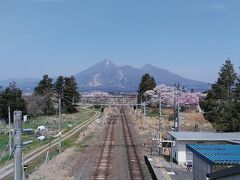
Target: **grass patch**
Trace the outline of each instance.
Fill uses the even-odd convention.
[[[6,147],[8,143],[9,137],[6,135],[0,135],[0,152],[4,150],[5,150]]]
[[[76,144],[75,145],[76,151],[81,152],[85,151],[88,146],[88,145],[87,141],[88,143],[90,139],[91,141],[92,137],[93,139],[94,133],[92,133],[90,134],[83,139],[80,143]]]
[[[2,135],[1,133],[0,138],[0,157],[2,156],[7,146],[9,139],[8,135]],[[0,165],[2,165],[9,160],[13,158],[11,157],[9,157],[9,151],[7,148],[7,152],[6,150],[5,154],[0,162]]]
[[[159,109],[157,108],[151,107],[147,107],[146,110],[146,115],[149,116],[159,116]]]
[[[6,162],[11,160],[12,158],[13,160],[13,156],[9,157],[9,153],[6,153],[3,157],[1,162],[0,160],[0,165],[2,165]]]
[[[25,146],[24,145],[23,152],[23,153],[27,153],[33,149],[34,149],[40,146],[45,145],[51,142],[53,140],[51,139],[47,139],[43,141],[35,141],[32,143]]]
[[[78,125],[84,122],[90,118],[91,117],[93,117],[96,111],[95,111],[91,109],[85,109],[79,108],[79,110],[77,113],[69,114],[63,114],[62,117],[62,127],[63,133],[61,134],[64,134],[72,129]],[[25,128],[31,128],[35,130],[36,130],[38,126],[43,125],[47,128],[53,130],[55,134],[57,133],[58,129],[58,123],[59,123],[57,114],[52,116],[41,116],[32,118],[28,121],[22,123],[22,127]],[[49,138],[43,141],[39,141],[35,139],[40,135],[35,133],[33,134],[23,134],[22,137],[22,141],[27,141],[31,140],[34,142],[25,146],[23,149],[23,153],[26,154],[31,151],[37,148],[47,144],[51,141],[54,140]],[[0,134],[0,157],[5,149],[8,143],[8,135]],[[69,140],[63,141],[63,148],[72,146],[73,144],[70,143],[71,139],[75,137],[73,137]],[[9,152],[8,154],[6,151],[6,154],[0,163],[0,165],[2,165],[7,161]]]
[[[85,151],[88,146],[86,143],[81,143],[77,146],[76,150],[77,152],[81,152]]]
[[[65,149],[72,147],[74,144],[75,138],[73,139],[68,139],[63,141],[62,143],[62,147]]]
[[[62,146],[63,150],[65,150],[71,147],[75,147],[77,151],[84,151],[87,147],[87,141],[88,141],[93,137],[93,133],[89,135],[80,143],[76,143],[76,141],[78,138],[78,134],[74,136],[69,139],[65,140],[62,142]],[[29,168],[28,168],[25,173],[27,177],[28,176],[35,171],[36,171],[36,169],[40,167],[40,165],[44,163],[45,161],[46,154],[44,154],[35,161],[30,164],[29,163]],[[58,153],[55,148],[52,148],[49,153],[49,161],[58,155]]]
[[[152,117],[159,117],[159,108],[157,107],[146,107],[146,115]],[[174,114],[174,113],[173,109],[166,108],[162,108],[162,116],[170,116]]]
[[[30,163],[29,162],[28,168],[25,172],[25,176],[27,179],[29,175],[38,169],[41,165],[41,164],[45,163],[46,155],[46,153],[44,154]],[[58,154],[58,153],[55,148],[54,148],[50,150],[49,153],[49,160],[50,160],[57,156]]]

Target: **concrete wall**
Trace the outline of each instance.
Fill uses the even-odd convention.
[[[178,147],[177,160],[179,165],[184,165],[184,164],[186,161],[186,143],[188,142],[184,142],[184,141],[180,143],[178,143]]]
[[[175,146],[176,147],[173,147],[172,155],[175,159],[179,165],[184,165],[186,161],[186,155],[187,157],[186,153],[187,149],[186,151],[186,144],[195,144],[198,142],[194,141],[176,141]],[[190,153],[192,154],[191,151]],[[176,159],[175,157],[176,154]],[[191,156],[190,154],[189,156]]]
[[[193,179],[196,180],[204,180],[206,179],[206,175],[207,173],[211,173],[210,170],[210,166],[204,161],[194,154],[193,155]]]
[[[176,145],[172,147],[171,156],[172,154],[173,160],[174,158],[177,162],[177,157],[178,147],[178,143],[175,141],[176,143],[174,144]]]

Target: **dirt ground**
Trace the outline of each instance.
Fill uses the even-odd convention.
[[[30,175],[28,179],[31,180],[41,179],[56,180],[56,179],[63,180],[71,180],[74,178],[70,177],[69,176],[69,172],[70,168],[67,164],[69,159],[71,159],[73,156],[75,152],[74,153],[74,148],[68,148],[68,149],[64,151],[61,155],[57,156],[46,164],[41,165],[37,171]]]
[[[212,125],[212,124],[205,120],[203,115],[202,113],[198,113],[194,111],[191,111],[187,112],[181,112],[180,115],[180,125],[179,129],[182,131],[194,131],[195,129],[195,125],[197,124],[199,132],[200,131],[207,131],[214,132],[215,130]],[[147,116],[143,119],[143,115],[140,110],[136,110],[135,113],[132,109],[132,113],[128,114],[136,121],[134,121],[139,130],[140,135],[141,134],[151,134],[153,137],[159,130],[159,117],[155,116]],[[173,121],[168,119],[170,118],[168,117],[173,116],[173,111],[170,109],[163,109],[162,112],[162,118],[160,126],[164,135],[168,131],[172,131],[171,127],[173,127]]]
[[[215,130],[212,125],[212,124],[208,122],[208,121],[204,119],[204,117],[202,113],[190,112],[188,113],[181,113],[180,130],[185,131],[194,131],[195,124],[197,124],[198,128],[198,131],[205,131],[214,132]]]
[[[85,165],[84,157],[88,154],[93,154],[91,153],[86,153],[91,145],[94,136],[98,136],[100,131],[104,128],[104,118],[105,120],[107,115],[103,115],[100,119],[95,120],[94,122],[87,126],[83,132],[79,133],[78,137],[74,143],[74,146],[65,150],[59,155],[55,157],[49,161],[45,164],[42,164],[36,171],[29,175],[28,179],[33,180],[41,179],[52,180],[67,180],[78,179],[74,176],[77,174],[78,167],[84,164]],[[108,111],[107,113],[104,114],[108,114]]]
[[[119,112],[118,110],[110,109],[105,109],[104,115],[93,123],[88,126],[84,131],[80,133],[78,137],[75,141],[75,145],[72,147],[67,149],[59,155],[55,157],[51,160],[46,163],[41,165],[37,170],[30,175],[28,179],[32,180],[39,179],[56,180],[54,179],[63,180],[81,180],[79,179],[85,180],[90,179],[94,172],[94,168],[96,164],[98,157],[99,152],[104,139],[105,133],[107,126],[107,121],[110,116]],[[130,176],[128,168],[127,157],[125,143],[123,137],[123,133],[121,119],[119,115],[114,124],[114,141],[113,154],[111,178],[112,177],[117,180],[130,179]],[[129,124],[132,131],[134,142],[136,145],[137,152],[138,152],[144,176],[147,179],[151,179],[151,177],[144,162],[144,158],[145,152],[141,138],[138,138],[138,133],[135,133],[135,125],[130,117]],[[131,111],[129,111],[131,115]]]
[[[39,179],[44,179],[53,180],[57,179],[61,180],[90,179],[93,172],[100,148],[103,141],[105,132],[107,125],[107,120],[110,115],[118,112],[111,109],[106,108],[103,116],[92,123],[82,132],[78,136],[75,141],[73,147],[68,148],[62,153],[46,163],[41,165],[37,170],[30,175],[28,179],[32,180]],[[143,159],[144,155],[151,155],[150,147],[154,144],[153,138],[158,136],[159,122],[159,117],[143,117],[140,111],[135,111],[129,108],[127,111],[129,124],[134,137],[133,137],[136,144],[137,148],[144,171],[144,175],[147,179],[151,179]],[[114,169],[113,173],[115,178],[119,176],[119,179],[128,179],[129,175],[127,172],[126,157],[125,153],[124,144],[122,137],[121,123],[118,119],[115,123],[114,138],[115,143],[114,150],[114,154],[115,158],[112,163]],[[180,129],[186,131],[193,131],[195,124],[198,124],[199,130],[202,131],[214,131],[213,127],[203,117],[200,113],[191,112],[189,113],[181,113]],[[172,112],[171,110],[164,110],[161,126],[164,130],[163,137],[166,132],[171,130],[173,122],[168,120]]]
[[[141,114],[141,110],[138,110],[134,111],[133,109],[129,109],[129,116],[131,117],[133,124],[134,122],[135,129],[144,144],[145,148],[145,152],[149,155],[151,154],[150,149],[152,147],[153,147],[157,146],[156,141],[153,141],[154,138],[158,138],[159,136],[159,117],[155,116],[147,116],[144,118],[142,112]],[[190,111],[186,113],[182,113],[181,111],[180,116],[181,120],[180,121],[180,125],[179,129],[182,131],[194,131],[195,129],[195,124],[197,124],[198,131],[207,131],[214,132],[215,130],[212,125],[212,124],[205,120],[202,113],[198,113],[194,111]],[[166,138],[167,132],[172,130],[173,125],[174,121],[168,120],[170,119],[169,117],[173,115],[173,110],[169,109],[163,109],[162,114],[162,120],[160,125],[162,134],[162,138]]]

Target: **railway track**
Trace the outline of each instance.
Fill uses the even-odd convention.
[[[139,161],[137,154],[132,138],[129,127],[127,121],[126,115],[124,111],[124,109],[120,109],[122,110],[120,111],[122,115],[121,117],[123,129],[123,132],[126,145],[127,154],[128,162],[130,173],[131,179],[134,180],[142,180],[144,179],[143,175]]]
[[[113,158],[113,143],[114,123],[115,119],[118,118],[121,120],[123,132],[124,144],[126,148],[127,166],[129,171],[129,175],[130,175],[129,179],[134,180],[144,180],[137,154],[132,138],[129,127],[127,121],[126,115],[124,111],[124,109],[120,109],[120,113],[116,116],[111,117],[108,121],[108,123],[105,137],[99,153],[98,158],[95,164],[94,171],[92,174],[91,179],[94,180],[99,180],[116,179],[113,174],[112,164]],[[119,117],[120,114],[120,119]]]
[[[111,176],[112,163],[113,153],[113,142],[114,120],[116,119],[116,115],[115,117],[111,117],[111,118],[108,122],[107,131],[104,141],[99,154],[98,156],[98,160],[97,160],[95,169],[91,179],[96,180],[108,179],[112,179]]]

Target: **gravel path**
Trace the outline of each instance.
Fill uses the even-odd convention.
[[[130,179],[130,174],[128,165],[127,160],[127,153],[126,149],[125,144],[123,133],[123,129],[120,116],[118,116],[115,126],[115,132],[114,141],[115,139],[114,148],[114,152],[113,169],[113,173],[116,179]]]
[[[86,143],[86,149],[77,156],[72,165],[73,169],[72,174],[75,180],[85,180],[90,179],[93,173],[94,173],[94,169],[95,163],[96,163],[98,158],[98,154],[100,151],[103,140],[104,139],[107,126],[107,120],[111,113],[111,110],[105,108],[105,112],[103,116],[94,126],[93,134],[92,138],[88,141]]]
[[[139,129],[138,122],[137,124],[135,116],[133,116],[133,111],[130,109],[129,108],[126,112],[127,118],[128,118],[128,122],[131,134],[135,147],[136,150],[138,155],[139,160],[141,164],[141,167],[143,175],[145,180],[151,180],[152,178],[149,172],[148,168],[145,163],[144,158],[144,156],[149,154],[150,153],[149,148],[144,147],[144,145],[145,139],[141,137],[141,136],[138,131]]]

